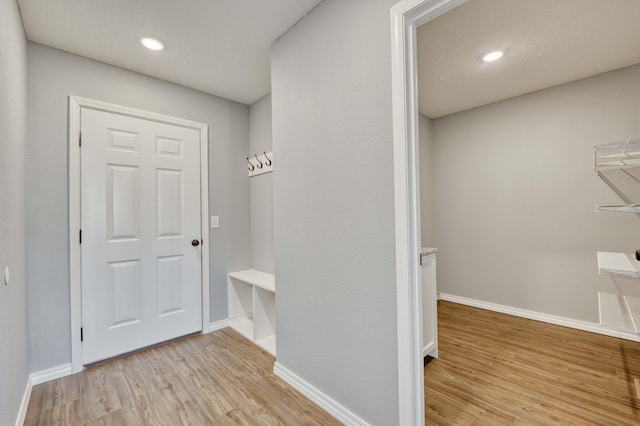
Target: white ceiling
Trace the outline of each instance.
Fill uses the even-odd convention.
[[[18,0],[27,37],[31,41],[124,68],[246,104],[251,104],[270,91],[270,45],[322,0],[53,0]],[[149,51],[140,45],[139,39],[149,34],[165,41],[166,49],[160,52]]]
[[[640,63],[640,0],[471,0],[420,27],[418,33],[419,107],[421,114],[435,118],[634,64]],[[484,54],[495,49],[507,49],[504,58],[492,63],[483,63],[481,59]]]
[[[419,108],[424,115],[435,118],[630,65],[640,63],[640,0],[470,0],[418,29]],[[31,41],[111,64],[250,105],[270,91],[270,45],[322,0],[315,0],[41,0],[19,0],[27,37]],[[137,42],[145,35],[157,36],[167,44],[163,52],[151,52]],[[502,47],[508,51],[502,60],[488,64],[481,61],[483,53]]]

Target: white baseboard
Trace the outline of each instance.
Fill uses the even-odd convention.
[[[607,328],[595,323],[584,321],[523,309],[457,296],[444,293],[438,293],[438,299],[502,313],[552,324],[604,335],[637,342],[640,342],[640,337],[636,334]]]
[[[369,424],[325,394],[277,362],[274,367],[274,374],[290,385],[346,426],[369,426]]]
[[[43,370],[30,374],[25,389],[16,421],[16,426],[22,426],[24,422],[29,404],[33,386],[41,384],[53,380],[73,374],[72,373],[71,363],[69,363]]]
[[[218,320],[220,321],[211,322],[210,324],[208,332],[211,332],[219,330],[224,328],[229,327],[230,323],[228,319]]]
[[[39,371],[31,374],[31,385],[34,386],[40,384],[63,377],[67,376],[72,374],[72,368],[71,363],[67,363],[62,365]]]
[[[33,386],[31,375],[27,380],[26,388],[25,389],[19,410],[15,425],[18,426],[23,426],[28,407]]]
[[[432,356],[431,354],[436,348],[436,342],[432,342],[432,343],[428,345],[423,348],[423,357],[427,356],[428,355]]]

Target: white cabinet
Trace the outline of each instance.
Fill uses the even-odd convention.
[[[274,356],[276,356],[276,329],[275,306],[275,279],[274,275],[254,270],[244,270],[228,274],[228,289],[229,305],[228,303],[230,327]]]
[[[434,357],[438,357],[437,332],[437,297],[436,274],[436,249],[423,248],[421,255],[422,273],[422,297],[423,337],[423,357],[428,355]]]

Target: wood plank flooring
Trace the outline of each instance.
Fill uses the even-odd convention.
[[[439,358],[431,361],[425,368],[425,424],[431,425],[640,425],[640,400],[637,395],[635,379],[640,379],[640,343],[602,336],[451,303],[439,301]],[[226,329],[205,335],[198,335],[88,369],[80,373],[34,387],[24,425],[340,425],[337,421],[272,374],[274,358],[230,329]]]
[[[204,335],[197,335],[87,369],[80,373],[43,384],[34,386],[24,425],[237,425],[340,425],[335,419],[272,374],[274,358],[229,328]]]
[[[640,425],[640,404],[634,380],[640,378],[640,343],[575,330],[443,301],[438,301],[439,334],[439,358],[432,361],[425,367],[425,424],[432,425]]]

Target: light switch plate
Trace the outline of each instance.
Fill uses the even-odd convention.
[[[210,228],[215,229],[219,228],[219,216],[211,216],[210,224]]]

